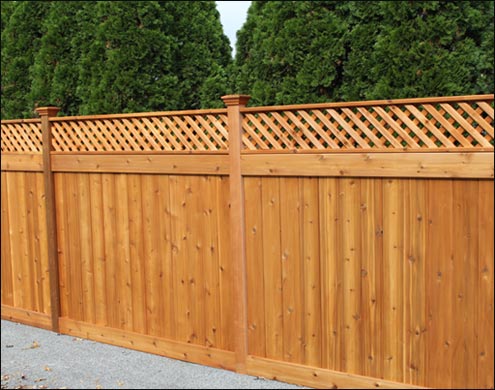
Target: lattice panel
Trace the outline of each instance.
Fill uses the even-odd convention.
[[[41,122],[20,122],[18,123],[1,123],[1,152],[30,153],[42,153],[42,139]]]
[[[183,115],[148,117],[56,121],[52,121],[52,142],[53,150],[62,152],[81,151],[161,151],[226,150],[228,141],[227,118],[226,114],[215,114],[199,115]]]
[[[265,150],[269,149],[282,150],[375,149],[426,149],[475,148],[494,148],[494,117],[493,100],[462,103],[415,104],[349,107],[261,112],[256,113],[246,112],[243,121],[243,139],[245,150]]]

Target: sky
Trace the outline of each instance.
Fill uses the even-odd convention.
[[[247,16],[247,11],[252,1],[216,1],[218,12],[219,10],[222,25],[223,25],[225,35],[229,38],[233,51],[233,55],[235,55],[236,32],[241,28],[245,21]]]

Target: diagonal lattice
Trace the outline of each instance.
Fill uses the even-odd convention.
[[[40,121],[32,121],[28,122],[20,121],[13,121],[1,124],[1,151],[4,152],[42,153],[42,134]]]
[[[494,118],[493,95],[458,98],[442,98],[410,99],[399,101],[346,103],[279,107],[251,108],[242,110],[244,150],[417,150],[422,149],[437,150],[461,148],[466,149],[494,148]],[[228,150],[228,128],[226,110],[216,110],[205,112],[166,113],[162,115],[118,115],[95,117],[51,118],[53,151],[64,152],[217,151]],[[41,120],[8,120],[1,123],[1,152],[32,153],[42,153]]]
[[[113,118],[61,120],[53,120],[52,125],[52,142],[53,150],[63,152],[86,151],[106,152],[119,151],[189,151],[226,150],[228,141],[227,118],[225,114],[199,114],[197,115],[185,115]]]
[[[311,108],[284,110],[262,111],[257,112],[253,109],[246,110],[243,121],[243,136],[244,148],[248,150],[320,150],[337,149],[341,150],[360,149],[430,149],[471,148],[494,148],[494,118],[493,99],[484,101],[430,103],[367,105],[358,105],[323,108]]]

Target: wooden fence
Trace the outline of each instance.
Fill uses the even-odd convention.
[[[68,334],[189,361],[320,388],[409,388],[418,387],[493,388],[494,339],[493,156],[494,95],[246,108],[247,95],[224,96],[227,109],[56,118],[57,108],[38,108],[41,119],[1,121],[1,279],[2,317]]]

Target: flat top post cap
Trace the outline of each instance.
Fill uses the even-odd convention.
[[[57,114],[60,110],[60,108],[55,106],[50,106],[46,107],[39,107],[34,110],[41,116],[50,116],[48,117],[56,116]]]
[[[221,97],[221,98],[226,106],[242,105],[246,105],[249,100],[252,97],[248,95],[241,95],[237,94],[235,95],[226,95]]]

